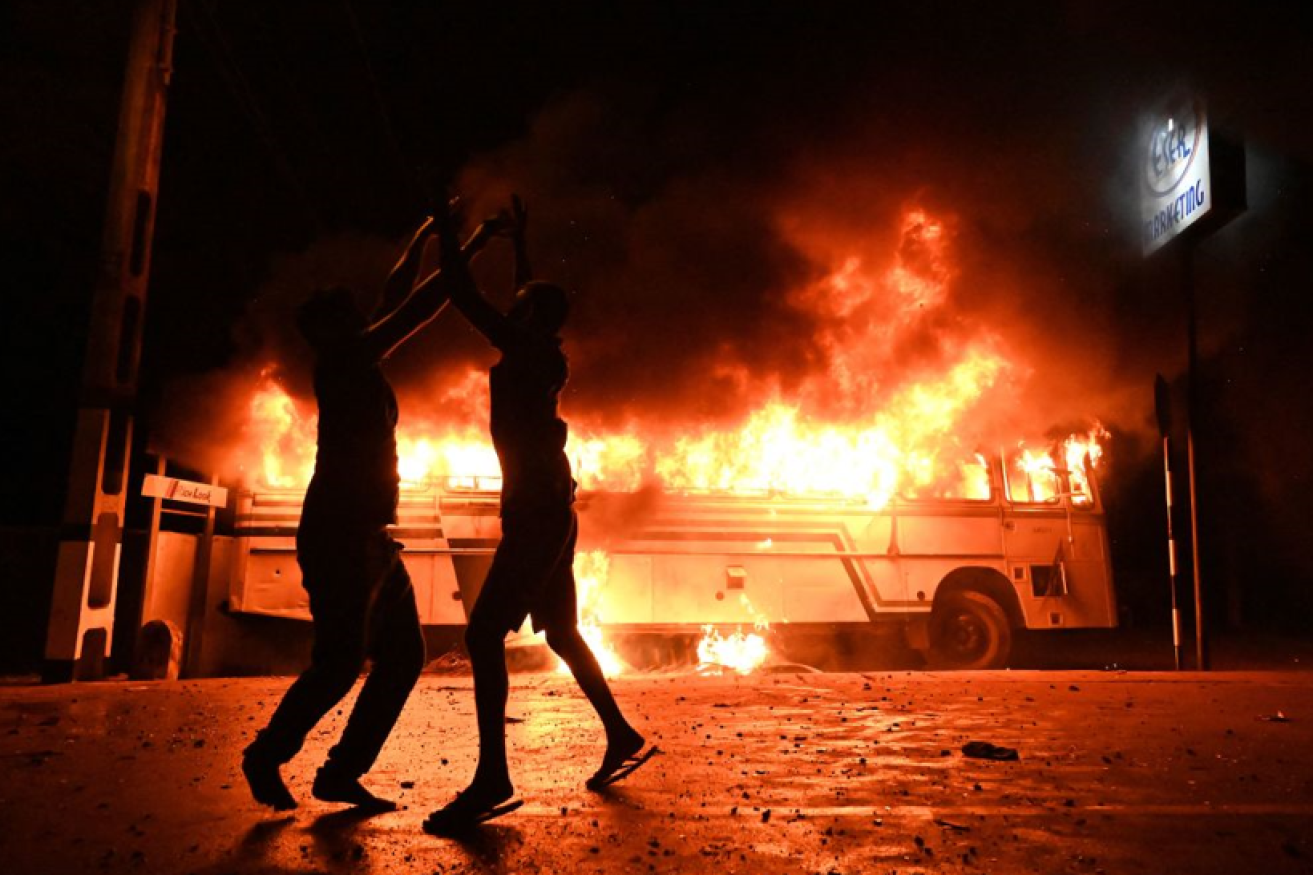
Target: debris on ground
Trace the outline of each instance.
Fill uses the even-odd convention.
[[[424,667],[423,673],[431,675],[469,675],[472,671],[468,656],[458,649],[454,648],[428,662]]]
[[[982,741],[970,741],[963,745],[961,749],[963,754],[970,758],[1000,761],[1019,761],[1019,755],[1016,749],[1005,747]]]

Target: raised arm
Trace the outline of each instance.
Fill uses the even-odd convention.
[[[439,268],[422,282],[415,286],[397,307],[372,324],[364,333],[365,354],[376,360],[382,360],[437,315],[449,299],[453,285],[460,284],[462,276],[468,277],[468,267],[455,236],[455,224],[448,210],[434,218],[429,232],[438,234],[441,257]]]
[[[459,258],[461,269],[454,274],[449,286],[450,299],[472,325],[495,346],[502,350],[513,338],[516,329],[508,317],[487,301],[478,288],[468,270],[468,259],[464,255],[477,253],[488,239],[503,232],[507,218],[504,214],[484,221],[467,243]]]
[[[416,291],[426,290],[431,285],[442,285],[443,291],[472,324],[496,346],[500,348],[513,337],[514,327],[508,319],[482,296],[468,269],[469,264],[493,237],[504,235],[512,219],[504,212],[483,221],[463,245],[457,249],[454,245],[458,237],[454,215],[440,216],[437,222],[444,226],[439,232],[442,256],[440,268],[420,283]]]
[[[371,318],[371,322],[376,322],[396,310],[412,292],[419,272],[426,242],[436,229],[433,218],[429,216],[416,230],[399,259],[390,272],[378,304]]]
[[[527,234],[528,212],[521,198],[513,193],[510,213],[504,211],[482,223],[465,249],[476,252],[493,236],[504,235],[509,231],[514,247],[514,268],[516,289],[520,288],[532,280],[532,270],[527,249]],[[519,330],[514,322],[490,303],[481,293],[471,278],[466,282],[453,283],[450,288],[451,300],[467,319],[496,347],[503,350],[514,341]]]

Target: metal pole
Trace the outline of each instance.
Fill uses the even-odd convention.
[[[197,677],[202,659],[205,621],[209,600],[210,569],[213,546],[215,523],[215,507],[211,504],[206,507],[204,528],[198,543],[189,600],[181,672],[184,677]],[[218,475],[214,474],[210,481],[212,486],[218,486]]]
[[[1171,463],[1171,443],[1172,417],[1170,391],[1166,380],[1160,374],[1155,376],[1154,396],[1156,416],[1162,440],[1165,482],[1167,549],[1168,553],[1170,598],[1175,668],[1179,671],[1182,667],[1181,622],[1178,601],[1177,570],[1177,557],[1173,526],[1173,485]]]
[[[1204,602],[1201,577],[1198,500],[1194,427],[1198,410],[1197,345],[1197,319],[1193,275],[1193,242],[1187,239],[1181,241],[1181,278],[1187,310],[1187,380],[1188,390],[1186,420],[1187,457],[1189,486],[1196,643],[1196,667],[1200,670],[1209,670],[1209,659]]]
[[[1172,476],[1170,456],[1170,437],[1163,436],[1164,467],[1166,495],[1167,541],[1169,565],[1169,581],[1174,657],[1175,669],[1179,671],[1182,667],[1181,617],[1177,597],[1177,556],[1173,528],[1173,499]]]

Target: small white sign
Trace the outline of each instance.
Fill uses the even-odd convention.
[[[207,484],[188,481],[148,473],[143,480],[142,496],[159,498],[217,507],[226,507],[228,492],[226,488]]]
[[[1206,116],[1202,102],[1185,98],[1171,105],[1169,110],[1153,118],[1142,135],[1141,148],[1141,208],[1143,253],[1147,256],[1169,242],[1209,212],[1212,207],[1212,193],[1209,159],[1209,142]]]

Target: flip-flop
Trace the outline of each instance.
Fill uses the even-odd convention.
[[[631,755],[616,764],[614,768],[607,770],[606,764],[585,783],[587,789],[596,791],[612,785],[628,776],[647,762],[661,750],[653,745],[644,752]]]
[[[460,804],[459,797],[449,805],[430,814],[423,824],[423,831],[436,836],[449,836],[462,834],[484,823],[512,812],[523,806],[523,800],[512,800],[487,807],[476,807]]]

